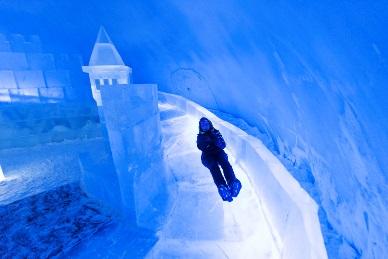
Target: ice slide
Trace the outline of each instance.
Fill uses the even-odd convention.
[[[174,205],[167,222],[159,234],[159,240],[147,256],[150,258],[327,258],[319,223],[316,204],[291,176],[281,164],[259,140],[248,135],[234,126],[218,118],[209,111],[190,101],[175,95],[160,93],[159,100],[165,151],[165,159],[175,178],[178,189]],[[195,144],[199,118],[203,116],[209,118],[222,133],[228,145],[226,151],[238,177],[242,182],[243,188],[240,194],[232,203],[222,202],[213,183],[209,171],[200,163],[200,153]]]

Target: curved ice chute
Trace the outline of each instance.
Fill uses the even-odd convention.
[[[318,215],[318,207],[316,203],[292,176],[280,162],[264,145],[261,141],[249,135],[240,129],[227,122],[220,119],[206,109],[182,97],[165,93],[159,93],[159,102],[179,107],[186,114],[192,116],[195,124],[202,117],[207,117],[212,121],[216,128],[221,131],[228,145],[228,151],[236,160],[234,166],[242,168],[262,206],[265,219],[270,227],[273,239],[276,247],[277,253],[281,258],[327,258],[327,254],[322,235]]]

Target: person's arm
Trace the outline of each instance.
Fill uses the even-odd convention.
[[[209,142],[207,141],[202,137],[198,135],[197,138],[197,148],[204,152],[207,151],[209,151],[210,147],[211,146]]]
[[[215,139],[215,145],[220,148],[223,149],[226,147],[226,144],[221,134],[218,130],[215,129],[213,132],[213,135]]]

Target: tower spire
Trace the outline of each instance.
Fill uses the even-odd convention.
[[[89,63],[89,66],[106,65],[125,65],[122,59],[115,46],[112,42],[105,29],[101,26],[99,30],[97,38],[93,49]]]
[[[102,26],[100,26],[97,38],[96,43],[104,43],[113,44],[111,40],[104,27]]]

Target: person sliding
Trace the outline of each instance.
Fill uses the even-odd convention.
[[[201,158],[202,164],[210,170],[212,177],[220,195],[223,200],[231,202],[233,198],[238,196],[242,186],[240,181],[235,176],[233,169],[228,160],[228,157],[224,150],[226,144],[220,132],[214,128],[210,120],[204,117],[199,120],[199,133],[197,136],[197,146],[202,152]],[[223,169],[223,175],[222,173],[219,166]]]

